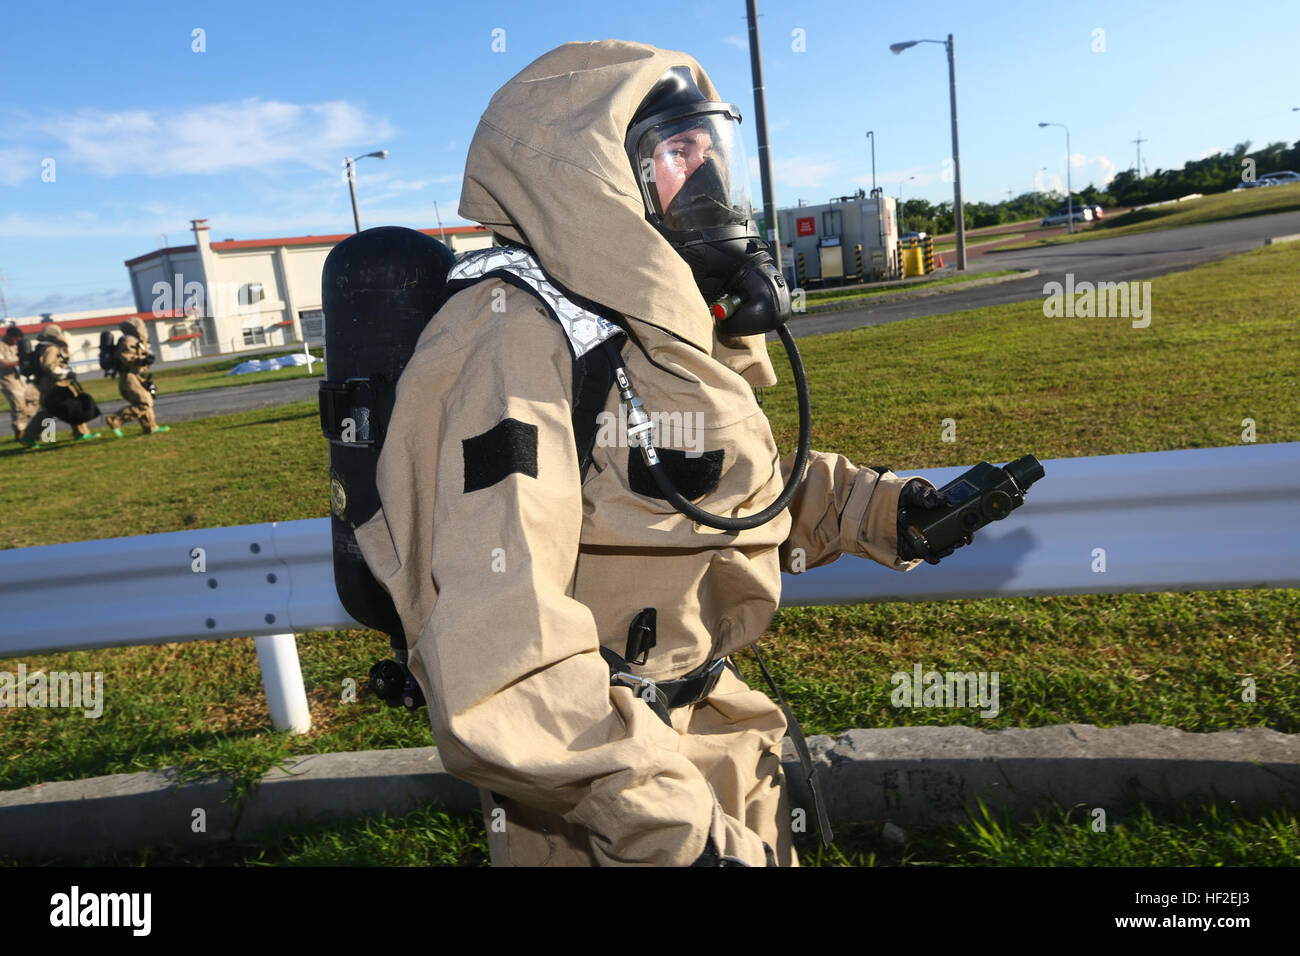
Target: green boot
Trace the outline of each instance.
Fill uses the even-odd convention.
[[[27,440],[23,438],[19,438],[18,440],[20,444],[31,450],[44,450],[44,447],[43,443]]]
[[[166,425],[161,425],[156,427],[155,431],[151,434],[158,434],[166,432],[170,430],[170,427]]]
[[[75,440],[80,441],[96,439],[100,437],[100,433],[87,433],[85,434],[76,436]]]
[[[116,437],[121,438],[125,437],[120,428],[114,427],[112,430]]]

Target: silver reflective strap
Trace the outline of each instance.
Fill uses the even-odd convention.
[[[570,301],[555,286],[532,254],[527,250],[516,247],[478,249],[467,253],[457,259],[447,276],[447,282],[480,278],[495,271],[506,271],[524,282],[541,298],[546,302],[559,321],[570,342],[576,357],[581,357],[602,342],[612,338],[622,332],[618,326]]]

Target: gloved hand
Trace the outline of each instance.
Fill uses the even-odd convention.
[[[956,548],[973,542],[973,533],[968,533],[964,540],[959,540],[952,546],[936,554],[918,555],[913,549],[904,534],[904,517],[906,510],[926,509],[930,510],[943,507],[948,503],[944,495],[923,479],[914,478],[905,485],[899,496],[899,511],[897,534],[899,556],[905,560],[912,560],[923,557],[928,564],[937,565],[942,558],[950,556]]]

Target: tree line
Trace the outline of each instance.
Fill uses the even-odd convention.
[[[1181,169],[1160,169],[1143,176],[1131,169],[1121,171],[1101,190],[1092,184],[1074,192],[1074,204],[1099,204],[1105,207],[1130,207],[1172,199],[1194,193],[1208,194],[1231,190],[1248,177],[1255,178],[1269,172],[1300,169],[1300,140],[1291,146],[1279,141],[1251,153],[1248,141],[1237,145],[1230,151],[1187,162]],[[1033,191],[999,203],[969,202],[965,203],[965,226],[970,229],[1041,218],[1066,205],[1065,196]],[[955,230],[952,201],[935,204],[917,198],[905,200],[902,211],[904,230],[943,234]]]

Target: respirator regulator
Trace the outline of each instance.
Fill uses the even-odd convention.
[[[740,114],[734,105],[706,100],[687,67],[675,67],[664,74],[639,107],[628,130],[625,145],[645,202],[647,219],[686,261],[724,339],[777,332],[789,357],[799,404],[800,428],[795,464],[780,496],[767,509],[743,519],[711,514],[691,504],[675,490],[653,445],[650,421],[614,348],[607,346],[615,363],[616,382],[628,414],[629,436],[641,449],[644,462],[666,499],[681,513],[703,525],[725,531],[753,530],[778,516],[789,504],[806,468],[811,440],[811,408],[802,361],[786,324],[792,313],[790,289],[753,221],[747,163],[739,130]]]

